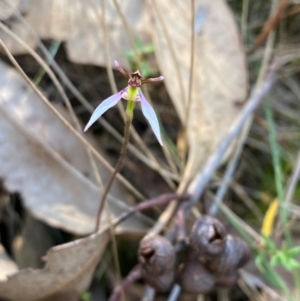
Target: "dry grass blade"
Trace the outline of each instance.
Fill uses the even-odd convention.
[[[281,0],[281,1],[278,6],[275,13],[271,16],[264,26],[261,33],[259,35],[256,39],[253,45],[248,51],[248,53],[250,53],[254,51],[263,44],[266,39],[267,39],[269,35],[276,27],[280,21],[288,4],[289,4],[290,0]]]
[[[216,215],[218,208],[219,204],[222,203],[223,199],[232,180],[234,176],[234,173],[236,169],[238,161],[242,153],[243,148],[247,135],[246,135],[248,131],[249,128],[247,122],[244,127],[243,131],[240,136],[237,143],[237,146],[231,159],[227,167],[221,183],[216,195],[215,201],[211,206],[209,212],[209,214],[213,216]]]
[[[278,294],[278,292],[273,289],[266,284],[259,278],[256,276],[251,274],[244,270],[240,270],[240,274],[244,283],[248,285],[250,289],[251,289],[255,290],[258,294],[257,288],[261,289],[264,293],[262,297],[259,300],[265,301],[268,296],[272,299],[268,299],[266,300],[279,301],[287,301],[283,297]]]

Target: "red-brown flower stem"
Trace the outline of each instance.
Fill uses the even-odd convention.
[[[129,211],[123,213],[116,218],[113,222],[114,227],[118,226],[120,223],[134,214],[138,212],[143,211],[156,206],[161,206],[169,203],[170,201],[175,200],[182,201],[187,199],[191,196],[188,194],[183,194],[169,193],[167,194],[163,194],[159,196],[149,200],[140,203]]]
[[[187,239],[186,229],[185,214],[186,207],[186,203],[183,203],[179,205],[176,215],[175,220],[177,227],[177,237],[176,239],[177,243],[181,244],[185,244]]]
[[[135,266],[128,275],[122,282],[120,285],[115,288],[108,301],[119,301],[121,296],[121,292],[126,290],[135,282],[142,277],[142,272],[141,267],[139,264]]]
[[[133,114],[126,114],[126,121],[124,131],[124,139],[117,164],[113,173],[108,183],[101,199],[100,205],[97,213],[96,222],[96,226],[95,231],[98,231],[100,227],[101,220],[101,216],[107,196],[118,173],[119,173],[122,167],[125,157],[128,144],[130,135],[130,127],[132,122]]]

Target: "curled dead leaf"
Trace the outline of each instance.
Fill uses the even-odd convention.
[[[89,287],[95,269],[99,260],[106,248],[109,238],[109,234],[106,227],[105,229],[97,233],[82,239],[51,248],[48,252],[45,258],[46,264],[43,269],[24,269],[10,276],[5,280],[1,279],[0,284],[0,298],[16,301],[33,301],[37,300],[42,301],[52,300],[61,301],[76,299]]]

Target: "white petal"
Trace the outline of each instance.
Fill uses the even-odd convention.
[[[95,110],[90,118],[90,119],[85,128],[84,131],[87,131],[90,126],[98,119],[109,109],[118,103],[122,96],[121,96],[124,91],[124,90],[121,91],[111,96],[103,101]]]
[[[163,144],[160,133],[160,129],[159,125],[155,112],[152,107],[146,99],[144,95],[143,95],[141,91],[139,91],[140,100],[142,109],[142,111],[144,115],[150,124],[153,131],[157,139],[162,146]]]

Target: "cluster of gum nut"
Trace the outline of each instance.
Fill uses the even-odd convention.
[[[218,287],[225,287],[229,288],[234,286],[238,278],[238,270],[248,262],[250,258],[250,248],[240,239],[227,233],[222,223],[218,220],[209,216],[203,216],[195,222],[191,230],[186,248],[183,254],[179,254],[175,250],[174,246],[164,237],[158,235],[154,236],[146,236],[140,243],[138,253],[138,259],[141,265],[143,275],[145,282],[158,291],[168,291],[174,283],[179,284],[183,292],[194,294],[205,294]]]

